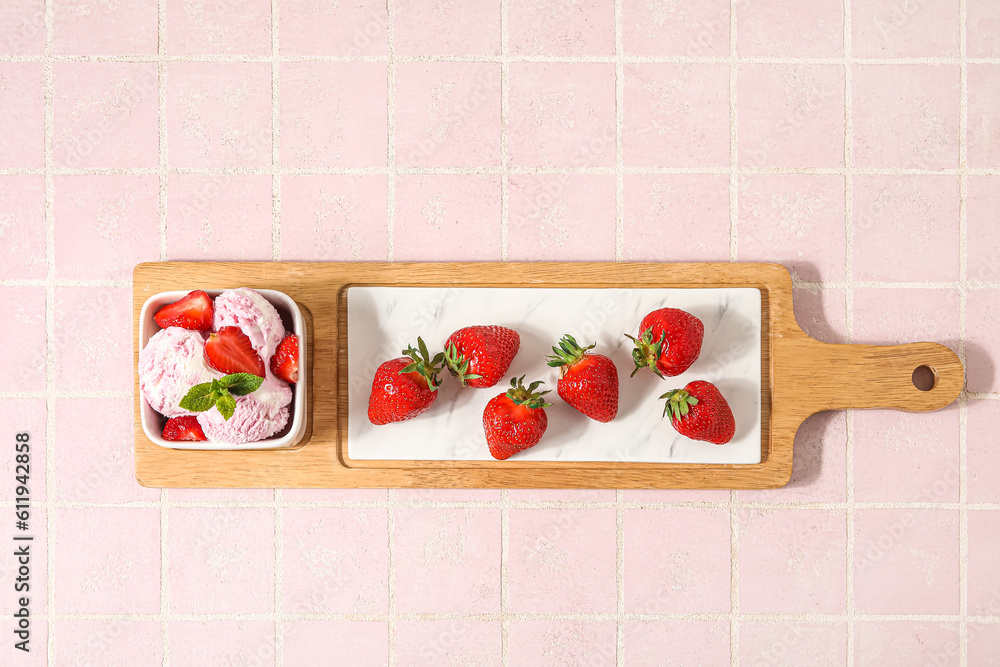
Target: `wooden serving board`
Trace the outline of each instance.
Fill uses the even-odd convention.
[[[310,367],[303,370],[308,379],[307,404],[311,407],[303,443],[291,449],[243,451],[176,450],[159,447],[144,437],[139,417],[141,394],[135,377],[135,464],[138,483],[151,487],[324,487],[555,488],[776,488],[786,484],[791,474],[794,436],[803,419],[818,411],[855,408],[887,408],[918,412],[941,409],[957,398],[964,384],[964,369],[957,355],[944,345],[928,342],[889,346],[826,344],[808,337],[795,322],[790,274],[781,264],[485,263],[299,263],[163,262],[136,265],[133,276],[134,354],[138,363],[138,316],[145,299],[161,291],[247,287],[283,291],[301,306],[308,333]],[[351,461],[347,454],[347,286],[498,287],[551,287],[594,288],[625,287],[696,288],[751,287],[761,291],[761,463],[741,465],[621,462],[457,461]],[[934,376],[933,387],[925,392],[914,386],[911,376],[918,367],[928,367]]]

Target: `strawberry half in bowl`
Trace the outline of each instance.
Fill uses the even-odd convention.
[[[287,334],[294,334],[298,349],[297,382],[288,385],[291,391],[287,423],[279,430],[268,437],[246,442],[230,442],[214,434],[226,431],[226,424],[216,406],[201,414],[213,413],[211,423],[202,431],[194,420],[181,416],[180,431],[185,433],[191,425],[208,440],[172,440],[164,437],[164,429],[173,412],[182,412],[179,407],[166,404],[153,406],[150,401],[156,402],[159,396],[150,399],[144,391],[140,391],[140,417],[144,433],[151,442],[163,447],[178,449],[235,450],[274,449],[294,446],[303,439],[306,427],[307,365],[307,346],[305,326],[301,311],[293,299],[278,290],[254,289],[256,293],[274,307]],[[239,329],[247,330],[256,347],[260,347],[259,333],[252,325],[241,327],[223,327],[226,331],[205,330],[191,315],[203,305],[195,298],[190,312],[173,313],[175,320],[184,322],[185,328],[171,327],[182,345],[186,336],[216,337],[221,356],[216,362],[227,362],[234,348],[227,335],[231,333],[246,341],[247,336],[240,334]],[[139,341],[141,352],[154,336],[163,330],[155,316],[166,306],[180,302],[192,293],[189,289],[157,293],[145,301],[139,315]],[[274,384],[275,373],[271,363],[273,357],[276,365],[283,365],[284,356],[274,353],[270,358],[261,360],[266,366],[267,382]],[[236,370],[225,370],[210,362],[212,376],[235,377]],[[213,305],[217,297],[228,290],[205,289]],[[142,356],[140,352],[140,364],[136,371],[140,376],[141,387]],[[235,385],[232,389],[237,398],[242,395]],[[171,433],[176,434],[178,425],[171,423]],[[239,420],[241,415],[238,407],[233,420]],[[203,378],[191,384],[198,384],[211,378]]]

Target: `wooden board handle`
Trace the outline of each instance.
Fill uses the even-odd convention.
[[[799,387],[813,396],[807,402],[815,400],[822,410],[866,408],[887,408],[915,412],[933,411],[945,407],[957,398],[964,385],[964,368],[957,354],[947,347],[937,343],[925,342],[888,346],[813,343],[811,351],[815,363],[807,377],[800,378]],[[925,391],[914,385],[914,373],[919,367],[932,386]]]

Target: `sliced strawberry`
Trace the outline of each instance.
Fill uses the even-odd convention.
[[[207,364],[223,374],[246,373],[265,377],[265,365],[261,358],[254,349],[249,338],[237,326],[227,326],[212,334],[205,344],[205,359]]]
[[[189,293],[180,300],[160,308],[154,315],[154,319],[161,328],[175,326],[193,330],[206,331],[211,329],[214,316],[214,308],[212,300],[206,292],[201,290],[196,290]]]
[[[163,435],[163,439],[171,441],[206,441],[207,439],[202,429],[195,416],[183,416],[169,419],[164,426]]]
[[[272,373],[279,378],[290,383],[296,383],[298,378],[298,365],[299,353],[297,336],[293,334],[288,334],[282,340],[277,347],[275,352],[271,359],[270,366]]]

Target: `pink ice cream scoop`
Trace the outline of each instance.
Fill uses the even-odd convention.
[[[168,327],[152,336],[140,353],[139,366],[140,392],[154,410],[168,417],[194,414],[179,407],[179,403],[192,386],[219,378],[222,374],[209,367],[204,360],[204,339],[200,332],[177,327]]]
[[[280,316],[272,304],[259,293],[249,288],[238,288],[224,291],[215,298],[214,306],[215,310],[213,328],[216,332],[224,326],[235,326],[241,329],[249,338],[254,348],[268,367],[272,355],[286,332]]]
[[[266,439],[279,432],[286,426],[289,418],[289,405],[292,395],[291,389],[283,383],[279,384],[265,380],[261,388],[249,395],[237,398],[235,412],[227,422],[214,406],[208,412],[199,413],[197,418],[208,440],[239,444],[251,443]]]

